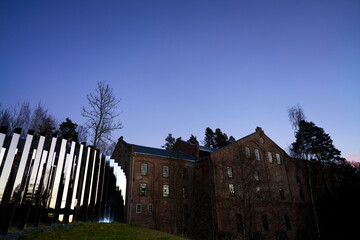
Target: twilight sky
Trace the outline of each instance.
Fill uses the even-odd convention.
[[[285,150],[295,139],[287,114],[287,108],[300,103],[307,118],[330,134],[336,146],[348,160],[360,160],[360,1],[354,1],[204,1],[190,0],[172,1],[164,0],[148,1],[32,1],[2,0],[0,4],[0,103],[7,108],[19,102],[29,101],[34,107],[40,100],[61,123],[67,117],[79,124],[86,123],[80,113],[81,106],[86,105],[86,95],[96,87],[96,82],[106,80],[122,100],[119,107],[124,128],[114,134],[115,140],[122,135],[127,142],[156,147],[161,147],[168,132],[187,140],[192,133],[202,141],[206,127],[218,128],[237,139],[254,132],[257,126],[262,127],[266,134]]]

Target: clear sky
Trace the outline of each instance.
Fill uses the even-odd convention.
[[[336,147],[350,160],[360,160],[360,1],[206,1],[188,0],[174,1],[164,0],[148,1],[33,1],[1,0],[0,5],[0,103],[7,107],[26,100],[35,106],[40,100],[60,122],[68,117],[80,125],[85,122],[80,113],[81,106],[86,105],[86,95],[96,87],[96,82],[106,80],[122,100],[119,107],[124,128],[113,135],[115,139],[121,136],[128,142],[160,148],[168,132],[187,140],[192,133],[202,141],[206,127],[218,128],[237,139],[253,132],[257,126],[262,127],[266,134],[286,150],[294,140],[293,131],[288,121],[287,108],[300,103],[307,118],[330,134]]]

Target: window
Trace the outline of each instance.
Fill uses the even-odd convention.
[[[260,153],[259,149],[255,149],[255,152],[256,160],[260,160]]]
[[[259,178],[259,174],[257,170],[255,170],[254,173],[254,177],[256,181],[257,181],[261,180]]]
[[[232,178],[233,176],[232,167],[227,167],[227,174],[229,178]]]
[[[142,205],[140,204],[136,204],[136,213],[141,213]]]
[[[148,204],[148,211],[149,213],[153,213],[153,204]]]
[[[163,177],[169,177],[169,166],[165,165],[163,167]]]
[[[266,215],[262,215],[262,221],[264,230],[267,230],[265,231],[269,230],[269,227],[267,215],[265,214]]]
[[[237,231],[240,233],[244,232],[243,231],[243,219],[241,214],[237,214],[236,216],[237,222]]]
[[[261,137],[260,139],[260,143],[263,144],[265,143],[264,139]]]
[[[182,175],[183,179],[185,179],[187,175],[187,168],[183,168],[182,171]]]
[[[187,190],[184,186],[182,189],[183,198],[187,198]]]
[[[300,186],[301,186],[301,181],[299,176],[296,176],[297,185]]]
[[[169,185],[165,184],[163,186],[163,197],[169,197]]]
[[[305,201],[304,196],[303,190],[301,188],[299,191],[300,199],[303,201]]]
[[[249,147],[245,147],[245,150],[246,158],[250,158],[250,151]]]
[[[256,194],[258,198],[262,198],[261,188],[259,187],[260,186],[256,187]]]
[[[285,197],[283,189],[280,188],[279,191],[280,198],[281,200],[285,200]]]
[[[148,166],[147,163],[141,163],[141,175],[147,175]]]
[[[235,194],[234,184],[229,184],[229,191],[231,196],[234,196]]]
[[[280,154],[278,153],[276,153],[276,156],[277,162],[279,165],[283,163],[281,161]]]
[[[288,215],[285,215],[285,221],[287,229],[287,230],[291,230],[291,226],[290,219]]]
[[[273,163],[272,154],[271,152],[268,152],[268,158],[270,163]]]
[[[145,183],[140,183],[140,196],[146,196],[147,194],[147,184]]]

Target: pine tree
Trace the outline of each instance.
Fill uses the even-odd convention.
[[[176,140],[175,139],[170,132],[167,137],[165,139],[166,143],[161,147],[164,148],[168,150],[171,150],[175,144]]]

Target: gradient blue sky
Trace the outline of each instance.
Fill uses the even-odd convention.
[[[156,147],[161,147],[168,132],[186,140],[192,133],[202,141],[206,127],[217,128],[238,139],[254,131],[257,126],[261,126],[266,134],[286,150],[294,140],[293,131],[288,121],[287,108],[299,104],[303,107],[307,119],[322,127],[332,138],[336,147],[350,160],[360,160],[360,1],[198,1],[194,0],[168,1],[14,1],[2,0],[0,4],[0,103],[7,107],[26,100],[35,106],[40,100],[58,120],[63,121],[67,116],[79,125],[85,122],[80,113],[81,106],[86,105],[86,95],[96,87],[96,82],[104,80],[110,84],[121,101],[119,107],[124,128],[113,135],[115,139],[123,135],[128,142]]]

